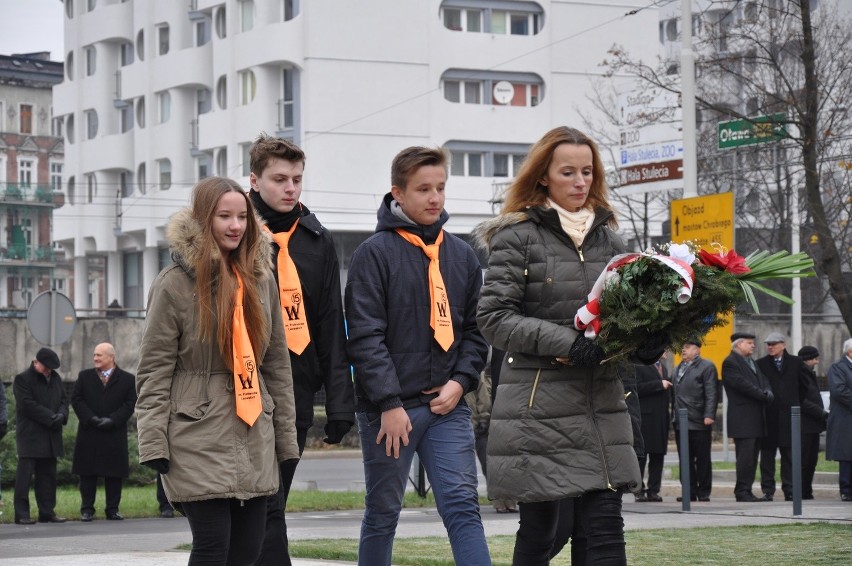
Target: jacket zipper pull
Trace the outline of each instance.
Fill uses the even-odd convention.
[[[578,253],[580,261],[582,262],[586,261],[584,259],[583,253],[581,248],[578,248]]]

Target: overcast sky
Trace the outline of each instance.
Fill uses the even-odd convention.
[[[6,55],[44,51],[49,51],[51,61],[63,61],[64,8],[62,0],[0,0],[0,54]]]

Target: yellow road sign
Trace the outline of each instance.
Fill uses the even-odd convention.
[[[709,251],[717,251],[712,244],[722,245],[726,250],[734,249],[734,196],[732,192],[722,193],[672,201],[670,210],[671,220],[671,241],[677,243],[688,241],[694,242],[697,248]],[[702,338],[701,356],[714,362],[721,380],[721,364],[730,353],[730,335],[733,329],[733,316],[729,315],[727,324],[711,331]],[[679,362],[679,356],[675,356],[675,363]]]

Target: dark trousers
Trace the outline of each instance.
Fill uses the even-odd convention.
[[[781,473],[782,491],[786,497],[792,497],[792,451],[791,447],[780,447],[773,443],[764,440],[761,444],[760,453],[760,464],[761,486],[762,492],[773,496],[776,490],[775,471],[776,466],[775,461],[776,452],[780,450],[781,460]]]
[[[711,453],[712,431],[711,427],[706,427],[702,430],[688,430],[688,441],[690,476],[690,492],[692,498],[709,498],[712,490],[712,474]],[[675,429],[675,437],[679,456],[681,453],[681,447],[679,430]]]
[[[839,461],[839,473],[838,477],[840,494],[843,494],[852,496],[852,461]]]
[[[644,480],[646,464],[648,468],[648,479],[646,484],[643,480],[643,493],[657,495],[660,493],[665,454],[656,453],[646,453],[646,455],[639,459],[640,473]]]
[[[818,462],[820,433],[808,433],[802,435],[802,496],[810,499],[813,495],[813,479],[815,474],[815,470]]]
[[[156,496],[160,513],[163,513],[164,511],[173,510],[173,507],[169,501],[165,493],[161,476],[158,472],[157,477],[156,485],[157,484]]]
[[[593,491],[579,497],[545,502],[519,503],[520,525],[516,537],[512,566],[547,566],[552,558],[557,555],[571,538],[571,564],[575,566],[582,565],[626,565],[626,555],[621,512],[622,506],[622,496],[620,492],[606,491]]]
[[[280,464],[280,481],[279,490],[275,495],[267,497],[266,528],[261,554],[257,561],[255,566],[291,566],[288,547],[289,547],[287,532],[285,512],[287,501],[299,460],[289,460]],[[305,447],[308,429],[304,428],[297,428],[297,444],[301,455]]]
[[[735,498],[741,498],[753,495],[752,488],[754,482],[760,448],[760,438],[735,438],[736,466],[736,481],[734,491]]]
[[[188,566],[214,565],[219,566],[250,566],[254,564],[260,553],[263,542],[266,511],[266,497],[259,497],[248,500],[226,499],[215,499],[180,503],[184,513],[187,516],[193,538]]]
[[[123,482],[121,477],[108,477],[104,477],[105,497],[105,513],[109,515],[118,512],[121,499]],[[96,492],[98,480],[99,476],[83,475],[80,478],[79,488],[81,497],[81,513],[88,512],[94,514],[95,510]]]
[[[55,513],[57,476],[57,458],[18,458],[14,492],[14,509],[15,519],[30,518],[29,491],[33,474],[35,479],[34,484],[35,496],[40,518],[52,517]]]

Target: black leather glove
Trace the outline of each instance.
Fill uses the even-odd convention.
[[[668,334],[663,333],[650,337],[638,347],[636,351],[630,356],[632,362],[646,365],[652,365],[662,356],[665,351],[671,347],[671,340]]]
[[[113,428],[115,424],[112,418],[106,417],[102,417],[96,427],[101,430],[108,430]]]
[[[0,423],[0,439],[1,439],[7,434],[8,430],[8,424],[4,422],[5,423]]]
[[[605,357],[605,353],[596,340],[591,340],[580,334],[574,341],[568,354],[568,358],[572,366],[579,367],[594,367],[600,365]]]
[[[327,438],[324,438],[324,442],[328,444],[336,444],[340,443],[342,439],[351,428],[353,423],[348,421],[336,420],[332,420],[327,422],[324,429]]]
[[[158,472],[159,474],[164,475],[168,473],[169,469],[169,460],[164,458],[159,458],[151,460],[148,461],[140,462],[141,464],[150,468]]]
[[[774,399],[774,395],[772,391],[768,389],[763,391],[764,397],[764,403],[769,404],[773,403]]]
[[[55,413],[57,414],[52,415],[50,428],[53,430],[61,430],[63,423],[64,419],[64,415],[59,413]]]
[[[88,423],[90,427],[95,428],[99,428],[99,426],[102,420],[102,418],[97,416],[94,416],[90,418]]]

